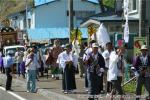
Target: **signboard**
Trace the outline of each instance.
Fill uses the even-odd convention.
[[[124,45],[124,40],[122,38],[122,34],[118,33],[114,33],[114,37],[113,35],[114,39],[113,41],[114,43],[115,48],[116,47],[122,45]],[[134,47],[134,37],[137,37],[137,33],[130,33],[129,36],[129,43],[127,45],[127,49],[133,49]]]
[[[147,37],[134,37],[134,54],[135,56],[140,54],[140,52],[141,54],[140,49],[142,45],[147,45]]]

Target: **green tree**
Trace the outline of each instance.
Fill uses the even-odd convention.
[[[115,1],[117,0],[98,0],[100,7],[101,11],[104,12],[105,12],[105,8],[112,9],[116,8],[115,7]]]

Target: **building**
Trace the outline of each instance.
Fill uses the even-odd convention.
[[[21,30],[25,30],[26,26],[25,20],[26,16],[25,17],[26,13],[25,15],[25,10],[11,14],[8,16],[7,15],[7,20],[8,18],[10,22],[10,26],[15,29],[17,30],[17,29]]]
[[[49,28],[64,27],[68,27],[68,0],[53,0],[53,1],[39,5],[35,6],[34,13],[35,11],[34,17],[35,15],[35,23],[32,23],[32,28]],[[74,20],[74,27],[75,27],[79,26],[83,19],[87,17],[95,14],[100,12],[100,8],[98,4],[93,2],[90,2],[86,0],[73,0]]]
[[[129,0],[129,30],[132,35],[132,33],[137,34],[137,37],[139,34],[139,26],[140,14],[142,17],[142,31],[141,36],[145,36],[150,37],[149,33],[150,21],[150,16],[149,9],[150,9],[148,5],[150,4],[150,1],[148,0]],[[93,24],[97,25],[101,23],[105,23],[104,24],[108,30],[110,34],[112,34],[116,32],[122,34],[123,34],[123,25],[125,21],[124,15],[123,17],[121,12],[121,14],[115,13],[111,11],[107,11],[103,13],[100,13],[96,15],[90,17],[81,23],[83,24],[79,25],[82,27],[87,27],[89,25]],[[122,11],[123,10],[122,7],[123,5],[121,0],[116,0],[116,8],[118,11]],[[140,13],[140,6],[141,2],[139,1],[142,1],[142,6],[143,4],[142,11],[142,16]]]
[[[68,0],[39,0],[35,0],[35,6],[29,9],[28,8],[27,20],[27,27],[26,25],[26,15],[25,10],[21,12],[16,13],[15,16],[13,16],[9,17],[12,23],[11,22],[12,27],[16,27],[20,29],[21,30],[25,30],[27,28],[29,39],[33,41],[36,40],[37,42],[37,38],[33,37],[34,36],[38,34],[41,36],[37,36],[39,40],[42,40],[56,38],[56,34],[61,34],[61,33],[65,35],[65,37],[69,38],[69,30],[67,29],[68,27]],[[80,26],[80,23],[87,17],[95,14],[100,12],[100,8],[98,4],[98,3],[93,2],[86,0],[73,0],[74,18],[74,26],[75,28]],[[82,29],[82,32],[84,32],[84,34],[87,34],[87,29]],[[87,38],[87,36],[86,35],[82,35],[86,37],[83,38]],[[39,3],[37,3],[37,1],[41,2]],[[47,36],[48,34],[48,38]],[[65,33],[67,34],[64,34]]]

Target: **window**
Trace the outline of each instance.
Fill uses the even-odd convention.
[[[137,0],[129,0],[129,12],[132,12],[137,11]]]
[[[31,26],[31,19],[28,19],[28,27],[30,30]]]
[[[137,6],[136,8],[136,0],[133,0],[133,5],[132,10],[136,10]]]

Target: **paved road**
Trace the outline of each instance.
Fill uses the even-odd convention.
[[[13,85],[13,90],[15,91],[5,91],[5,88],[0,86],[0,100],[48,100],[48,99],[36,93],[27,93],[26,90],[18,85]]]
[[[20,100],[18,99],[7,92],[1,89],[0,90],[0,100]]]

